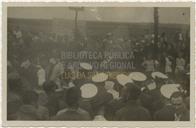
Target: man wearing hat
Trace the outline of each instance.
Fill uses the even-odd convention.
[[[99,73],[94,76],[92,78],[93,83],[97,86],[97,89],[98,91],[96,96],[92,98],[91,102],[94,114],[96,115],[99,112],[100,108],[104,107],[108,102],[112,100],[113,96],[112,98],[112,94],[108,93],[105,88],[105,86],[104,88],[105,82],[108,78],[109,77],[108,74],[104,73]]]
[[[163,91],[164,90],[161,90],[162,94],[166,97],[168,97],[164,99],[164,106],[154,114],[154,120],[159,121],[186,121],[190,120],[189,117],[190,114],[189,111],[186,106],[183,100],[184,100],[182,93],[176,89],[175,89],[169,85],[170,86],[166,85],[164,85],[169,87]],[[169,88],[171,91],[170,93],[168,90]]]
[[[175,108],[175,112],[174,117],[175,117],[175,121],[189,121],[190,119],[190,112],[187,108],[184,102],[184,98],[181,92],[174,92],[171,96],[171,102],[174,108]]]
[[[123,108],[126,104],[126,86],[122,86],[124,87],[122,88],[120,97],[118,99],[114,99],[109,102],[105,105],[105,109],[104,110],[105,114],[104,115],[107,120],[112,120],[110,121],[115,120],[116,120],[115,114],[119,109]]]
[[[89,77],[91,77],[91,73],[93,68],[92,65],[86,62],[81,62],[79,65],[78,73],[82,75],[79,75],[79,77],[76,77],[76,79],[74,81],[75,84],[80,87],[81,86],[86,83],[90,82],[92,80],[89,80]]]
[[[148,86],[153,86],[153,82],[154,83],[152,80],[148,80],[146,83],[147,85],[141,88],[141,92],[142,91],[140,96],[139,99],[140,102],[142,106],[148,109],[150,113],[153,113],[154,110],[153,105],[153,97],[154,89],[156,89]]]
[[[98,90],[96,85],[95,85],[91,83],[87,83],[85,84],[80,87],[81,93],[81,97],[79,101],[79,106],[83,109],[87,111],[91,117],[92,118],[94,118],[94,115],[91,103],[92,98],[97,95]]]

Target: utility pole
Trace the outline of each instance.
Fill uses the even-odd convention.
[[[158,42],[158,36],[159,32],[158,34],[159,28],[159,18],[158,11],[158,7],[154,7],[154,37],[155,35],[154,39],[154,43],[157,44]]]
[[[74,26],[75,24],[74,29],[74,40],[76,41],[78,37],[79,32],[78,29],[78,13],[79,11],[83,11],[84,9],[84,7],[69,7],[71,11],[72,10],[75,11],[75,17],[74,24],[75,22]]]
[[[158,38],[159,24],[158,8],[159,7],[154,7],[154,48],[153,52],[155,53],[151,54],[154,56],[155,59],[157,56],[157,51],[158,53],[157,49],[158,43]]]

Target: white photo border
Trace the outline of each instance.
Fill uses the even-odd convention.
[[[164,127],[194,127],[195,119],[195,18],[195,10],[194,3],[192,2],[136,2],[111,2],[103,3],[105,2],[100,3],[92,2],[79,2],[69,3],[63,2],[65,3],[59,2],[23,2],[9,2],[7,3],[3,3],[2,24],[2,122],[3,126],[17,127],[18,126],[44,127],[48,126],[59,127],[116,127],[114,128],[119,127],[125,128],[132,127],[141,127],[150,128],[155,127],[159,128]],[[90,6],[97,7],[156,7],[190,7],[190,23],[191,45],[190,52],[191,52],[190,56],[191,60],[190,69],[191,69],[190,74],[191,72],[190,79],[190,115],[190,121],[178,121],[180,122],[172,121],[7,121],[7,87],[6,89],[7,83],[7,28],[7,8],[10,7],[32,7],[30,6],[37,7],[49,7],[53,6],[58,7],[75,6],[79,6],[90,7]]]

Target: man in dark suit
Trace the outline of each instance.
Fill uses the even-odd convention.
[[[121,121],[146,121],[151,120],[151,117],[149,111],[145,108],[141,106],[137,103],[137,101],[141,92],[139,88],[136,85],[132,84],[128,84],[126,85],[127,87],[127,91],[126,89],[127,97],[127,101],[125,106],[116,112],[116,120]]]

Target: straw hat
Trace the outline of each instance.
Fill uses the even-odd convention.
[[[81,92],[81,96],[84,98],[91,98],[95,96],[98,92],[98,91],[97,87],[93,84],[92,83],[88,83],[83,85],[80,87]]]
[[[92,77],[92,81],[95,82],[103,82],[107,80],[109,76],[105,73],[99,73],[97,74]]]
[[[168,79],[168,76],[160,72],[154,72],[151,74],[152,78],[156,79],[154,78],[158,77],[156,78]]]
[[[124,86],[125,85],[128,83],[133,83],[132,79],[129,78],[131,77],[129,77],[124,74],[120,74],[118,75],[117,76],[117,80],[120,84]]]
[[[86,70],[92,70],[92,65],[91,64],[82,62],[81,64],[80,62],[80,67]]]
[[[145,81],[147,79],[146,75],[140,72],[133,72],[129,74],[129,78],[135,81]]]
[[[167,85],[163,85],[160,89],[161,94],[165,97],[168,98],[170,98],[173,93],[176,92],[181,91],[177,88],[181,85],[177,84],[165,84]]]

